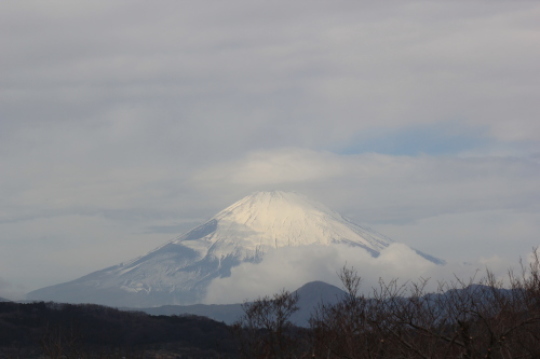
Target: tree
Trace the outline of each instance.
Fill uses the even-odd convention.
[[[253,302],[247,302],[242,305],[244,314],[238,322],[234,324],[234,329],[240,344],[241,354],[246,358],[287,358],[298,357],[299,348],[298,343],[298,335],[299,329],[290,323],[290,316],[299,309],[297,305],[298,301],[298,295],[284,290],[272,297],[266,296],[258,299]]]
[[[358,294],[361,279],[353,269],[343,268],[340,277],[348,294],[337,304],[322,307],[312,316],[313,350],[317,358],[341,358],[352,359],[361,358],[444,359],[449,358],[486,359],[540,358],[540,262],[538,252],[534,250],[532,263],[528,266],[523,266],[520,276],[510,272],[509,278],[510,286],[505,288],[488,270],[485,277],[477,281],[473,279],[463,281],[457,277],[454,283],[440,283],[437,293],[426,293],[426,280],[399,286],[396,280],[386,283],[380,282],[379,288],[373,290],[372,296],[368,298]]]

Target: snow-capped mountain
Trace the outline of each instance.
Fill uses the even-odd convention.
[[[393,242],[389,238],[355,224],[322,205],[296,193],[275,191],[253,193],[225,209],[203,224],[176,239],[137,259],[98,271],[73,281],[37,290],[28,294],[28,299],[78,303],[93,303],[109,305],[138,307],[171,304],[190,304],[201,303],[212,280],[230,276],[232,268],[246,262],[257,263],[263,260],[265,253],[273,249],[288,247],[345,245],[362,248],[375,257]],[[437,259],[416,251],[420,256],[439,264]]]

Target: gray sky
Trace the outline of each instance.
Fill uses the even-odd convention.
[[[258,190],[278,189],[299,191],[359,222],[402,242],[449,261],[474,261],[480,258],[502,258],[515,261],[540,243],[540,6],[537,2],[351,1],[90,1],[2,1],[0,8],[0,294],[9,296],[71,279],[142,254],[193,227],[245,195]]]

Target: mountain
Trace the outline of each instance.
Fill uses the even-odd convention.
[[[321,281],[315,281],[305,284],[294,292],[298,295],[298,304],[299,310],[292,315],[290,319],[292,323],[299,326],[308,327],[311,315],[316,308],[321,304],[331,305],[335,304],[347,294],[344,291],[334,286]],[[209,305],[205,304],[183,305],[168,305],[156,307],[144,308],[139,308],[139,310],[152,315],[195,315],[207,317],[211,319],[229,324],[236,322],[244,313],[241,304],[227,304],[219,305],[213,304]],[[131,308],[124,308],[129,310]]]
[[[40,289],[29,293],[26,297],[31,300],[48,300],[75,303],[92,303],[124,307],[147,307],[168,304],[188,305],[202,303],[212,280],[230,276],[232,268],[243,263],[258,263],[263,260],[265,253],[273,249],[314,245],[324,246],[343,245],[362,248],[375,258],[393,242],[389,238],[351,222],[323,205],[296,193],[274,192],[258,192],[241,199],[198,227],[139,258],[89,274],[73,281]],[[437,263],[437,259],[416,251],[422,257]]]
[[[321,304],[330,305],[334,305],[343,299],[347,294],[346,292],[334,286],[321,281],[314,281],[306,284],[299,288],[296,292],[298,296],[298,304],[299,310],[291,315],[291,322],[299,326],[308,327],[309,325],[309,319],[314,312]]]

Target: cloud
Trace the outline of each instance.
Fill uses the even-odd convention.
[[[513,261],[538,243],[536,234],[540,230],[537,181],[540,174],[540,168],[536,157],[466,156],[399,156],[376,154],[344,155],[293,149],[281,149],[277,151],[270,150],[202,170],[193,181],[197,187],[209,194],[229,193],[229,203],[252,191],[273,189],[294,190],[308,195],[356,221],[370,226],[394,239],[449,260],[462,260],[505,253]],[[297,174],[296,169],[302,170],[313,165],[303,177]]]
[[[342,155],[291,148],[256,152],[240,160],[228,162],[206,168],[193,177],[192,181],[206,190],[221,191],[225,188],[232,189],[241,188],[246,192],[251,189],[271,187],[299,190],[318,199],[329,206],[368,222],[397,222],[410,221],[457,212],[470,212],[503,209],[529,209],[536,208],[537,189],[536,182],[540,172],[540,167],[536,158],[492,157],[395,156],[378,154]]]
[[[383,250],[378,258],[373,258],[364,250],[360,248],[352,248],[344,245],[328,246],[314,246],[278,249],[268,252],[261,263],[256,264],[246,263],[232,269],[230,277],[215,279],[209,287],[206,299],[206,303],[233,303],[255,298],[261,295],[272,294],[284,288],[288,290],[294,290],[310,281],[321,280],[339,286],[340,282],[338,275],[343,266],[353,267],[362,278],[365,289],[369,291],[376,286],[381,278],[389,281],[394,278],[400,278],[405,280],[419,277],[433,269],[436,265],[422,258],[408,247],[402,244],[396,243]]]
[[[487,257],[498,255],[508,260],[515,261],[521,256],[540,244],[537,237],[539,229],[540,212],[534,208],[524,208],[518,209],[510,204],[509,208],[462,210],[458,209],[448,213],[441,213],[411,222],[399,223],[381,223],[376,226],[378,230],[392,238],[406,243],[434,255],[453,261],[469,261],[482,256]]]
[[[344,146],[345,147],[338,152],[346,154],[371,153],[405,155],[416,156],[421,154],[442,155],[461,154],[468,151],[486,147],[488,142],[482,129],[462,124],[458,125],[455,123],[438,123],[434,124],[410,126],[396,129],[373,129],[359,134],[357,140]]]
[[[479,259],[472,263],[451,262],[443,266],[436,265],[421,257],[406,245],[399,243],[395,243],[381,251],[380,257],[374,258],[361,248],[352,248],[345,245],[325,246],[284,247],[267,252],[260,263],[244,263],[231,269],[231,277],[214,279],[209,286],[204,302],[210,304],[221,304],[240,303],[247,300],[253,300],[261,296],[274,294],[284,289],[294,291],[307,282],[319,280],[341,287],[339,274],[343,267],[352,268],[361,278],[361,293],[369,296],[378,288],[381,282],[389,284],[392,280],[397,280],[398,285],[409,285],[406,283],[419,283],[424,279],[428,280],[426,290],[435,292],[442,283],[453,284],[458,279],[467,282],[484,278],[488,268],[501,280],[507,279],[507,271],[512,267],[512,263],[497,257]]]
[[[196,174],[192,180],[194,183],[211,186],[218,182],[223,182],[235,185],[262,186],[282,185],[290,183],[303,183],[317,181],[328,180],[343,174],[344,170],[334,154],[317,152],[296,148],[284,148],[273,151],[260,151],[250,154],[244,159],[221,164],[203,170]]]
[[[2,251],[10,280],[21,278],[29,287],[60,282],[137,256],[187,231],[240,198],[254,191],[271,189],[294,190],[307,195],[335,210],[394,239],[449,261],[470,260],[480,256],[504,255],[513,261],[536,244],[540,220],[537,185],[540,168],[535,157],[481,157],[399,156],[376,154],[343,155],[327,152],[293,148],[251,152],[240,159],[209,166],[199,166],[184,173],[185,168],[164,168],[159,162],[141,167],[125,165],[118,167],[106,165],[106,172],[100,172],[100,163],[82,165],[68,161],[69,167],[56,167],[43,163],[21,178],[16,170],[4,172],[2,192],[4,200],[0,215],[4,238]],[[29,256],[28,246],[39,248],[40,258]],[[26,273],[39,264],[41,276]],[[40,181],[34,181],[33,173],[40,173]]]
[[[96,5],[84,2],[77,6],[56,6],[43,11],[24,6],[4,5],[3,20],[5,33],[11,34],[5,48],[10,57],[2,67],[9,87],[4,88],[2,113],[10,125],[56,121],[99,122],[111,114],[134,108],[155,123],[180,122],[181,131],[171,131],[199,151],[208,146],[228,151],[256,147],[261,144],[276,146],[328,147],[353,140],[360,134],[375,127],[394,128],[454,121],[487,127],[487,134],[504,141],[536,140],[538,107],[530,90],[535,81],[536,65],[540,53],[532,20],[539,11],[537,4],[498,4],[488,11],[478,4],[425,4],[412,1],[383,6],[360,3],[334,6],[310,2],[284,8],[279,2],[262,6],[244,1],[232,1],[226,6],[214,1],[209,5],[165,3],[158,7],[139,2]],[[34,24],[21,29],[20,23]]]
[[[40,225],[50,238],[66,238],[66,228],[89,233],[70,239],[84,248],[91,247],[95,216],[117,223],[117,228],[95,234],[118,242],[106,248],[121,262],[132,233],[164,232],[203,220],[251,191],[267,189],[298,190],[351,217],[408,240],[421,249],[437,247],[454,258],[461,254],[464,243],[472,246],[465,253],[496,252],[496,247],[508,249],[508,238],[520,233],[513,253],[531,247],[538,224],[539,107],[536,92],[540,80],[539,5],[533,2],[501,2],[494,4],[404,1],[396,3],[302,1],[259,3],[244,0],[216,1],[187,3],[164,0],[159,6],[147,2],[55,1],[44,5],[4,0],[0,5],[0,25],[2,49],[0,99],[0,232],[4,233],[0,243],[0,253],[11,258],[31,242],[44,258],[57,250],[38,243]],[[39,274],[44,269],[22,257],[10,270],[11,274],[26,266]],[[506,225],[500,233],[489,227],[484,235],[475,220],[489,225],[489,217]],[[73,252],[84,268],[92,267],[91,259]],[[128,251],[147,250],[147,244],[138,243]]]

